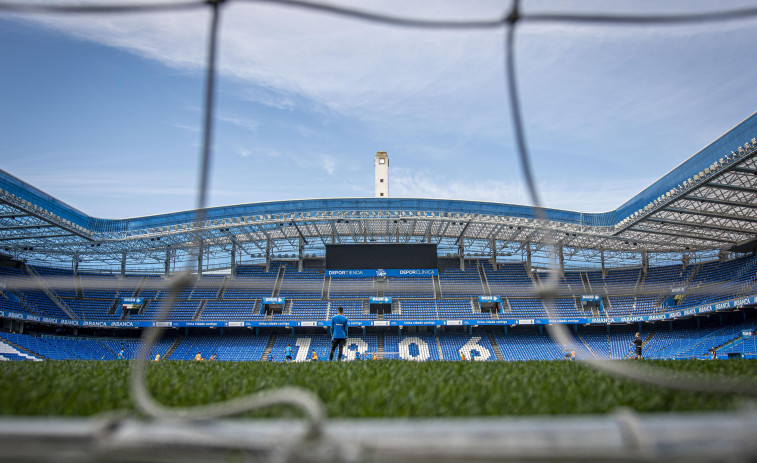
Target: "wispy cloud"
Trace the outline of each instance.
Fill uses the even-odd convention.
[[[425,171],[413,172],[403,169],[391,169],[389,182],[391,197],[410,197],[456,199],[527,205],[531,203],[523,183],[518,180],[487,180],[473,177],[463,178],[443,175],[438,176]],[[592,181],[576,183],[568,179],[555,179],[539,182],[538,187],[544,203],[550,207],[587,212],[602,212],[615,209],[630,197],[627,192],[639,184],[639,179],[627,180],[598,179]]]
[[[199,126],[192,126],[184,124],[178,123],[175,123],[171,124],[172,127],[191,132],[198,133],[201,131]]]
[[[216,115],[226,139],[214,141],[224,148],[227,171],[249,171],[251,164],[271,195],[287,196],[292,189],[272,180],[281,174],[321,185],[299,189],[314,197],[370,190],[370,159],[346,154],[393,148],[393,162],[390,195],[528,203],[518,171],[512,166],[514,159],[504,75],[502,31],[431,31],[389,27],[274,5],[234,2],[223,7],[219,54],[220,96],[235,104],[222,107]],[[734,22],[727,25],[668,28],[524,24],[518,31],[516,58],[525,125],[543,198],[546,206],[598,211],[612,209],[753,112],[756,91],[752,81],[757,64],[745,59],[757,38],[753,25]],[[27,19],[84,39],[114,47],[179,70],[182,75],[199,75],[205,64],[207,11],[175,14],[93,16],[35,16]],[[409,2],[398,0],[370,0],[360,3],[336,0],[359,8],[422,18],[497,18],[507,9],[501,2],[436,0]],[[146,175],[133,183],[145,190],[131,190],[118,178],[108,185],[81,181],[72,173],[67,186],[77,194],[115,194],[189,196],[195,182],[193,173],[181,181]],[[604,9],[633,12],[714,9],[710,1],[608,3],[601,0],[528,2],[529,9],[570,11]],[[188,105],[174,119],[173,128],[198,133],[201,124],[186,124],[187,109],[196,117],[200,111],[191,93]],[[228,180],[222,179],[224,189],[212,193],[220,198],[234,198]],[[63,180],[47,178],[47,183],[64,189]]]
[[[256,148],[248,149],[250,148],[239,147],[236,151],[240,156],[245,157],[262,157],[277,158],[281,156],[279,152],[275,150],[264,148]]]
[[[218,120],[235,126],[240,127],[251,132],[255,132],[258,130],[259,124],[258,122],[254,120],[231,116],[227,115],[220,114],[215,116]]]

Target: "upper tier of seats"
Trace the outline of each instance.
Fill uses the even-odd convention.
[[[239,265],[236,278],[222,275],[205,275],[179,292],[178,301],[168,314],[168,320],[236,321],[264,319],[260,312],[262,297],[280,296],[288,300],[283,314],[272,315],[275,320],[326,320],[338,305],[343,305],[353,319],[376,320],[376,315],[367,313],[367,299],[372,296],[391,296],[395,300],[394,313],[385,318],[451,319],[500,317],[513,318],[538,318],[547,316],[547,309],[536,295],[535,286],[548,281],[550,275],[541,271],[530,274],[525,264],[501,264],[496,269],[486,260],[467,261],[463,271],[453,260],[440,259],[438,291],[432,277],[352,278],[327,278],[322,269],[309,267],[299,271],[293,262],[272,262],[269,269],[259,265]],[[685,288],[686,292],[676,308],[683,308],[734,298],[757,291],[757,257],[749,256],[729,261],[690,265],[684,268],[681,264],[651,268],[646,272],[639,268],[580,271],[568,271],[558,277],[558,296],[554,301],[555,316],[568,318],[591,316],[581,307],[580,296],[586,294],[603,295],[605,316],[645,315],[661,311],[663,301],[669,298],[674,288]],[[76,285],[63,288],[49,287],[72,314],[83,320],[151,320],[166,305],[170,294],[166,289],[143,286],[164,281],[160,276],[118,275],[84,273],[74,276],[71,270],[35,267],[36,272],[46,281],[68,276]],[[44,291],[25,289],[0,292],[0,309],[58,318],[69,317]],[[485,295],[502,296],[504,313],[490,315],[479,311],[476,297]],[[139,296],[147,302],[140,314],[123,315],[117,310],[120,297]],[[22,268],[0,267],[0,279],[29,276]]]

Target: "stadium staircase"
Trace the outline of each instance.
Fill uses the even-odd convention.
[[[635,294],[640,294],[643,288],[647,274],[647,270],[646,269],[642,267],[641,271],[639,273],[636,284],[635,285]]]
[[[286,265],[281,265],[278,270],[276,280],[271,296],[274,297],[278,297],[283,281],[284,276],[286,269]]]
[[[321,298],[323,300],[327,300],[329,297],[330,286],[331,278],[330,276],[325,276],[324,280]]]
[[[277,336],[273,333],[269,338],[269,339],[264,350],[262,355],[261,356],[260,361],[267,361],[267,357],[272,351],[276,341]]]
[[[688,287],[692,282],[701,269],[702,268],[702,264],[697,264],[694,269],[689,275],[685,282],[684,287]],[[684,294],[683,297],[679,300],[678,305],[682,304],[686,298],[686,294]],[[661,300],[660,305],[663,304]],[[666,294],[665,299],[667,296]]]
[[[384,339],[384,334],[383,332],[379,332],[377,336],[377,355],[378,359],[384,359],[384,344],[385,346]]]
[[[526,273],[529,277],[535,290],[538,290],[540,284],[538,278],[536,274],[532,269],[528,262],[524,262],[523,264]]]
[[[19,345],[5,338],[0,338],[0,341],[11,346],[20,351],[43,360],[49,360],[43,355],[26,348]]]
[[[253,314],[259,314],[262,302],[260,299],[258,299],[254,301],[252,311]]]
[[[207,304],[207,299],[203,299],[200,303],[197,310],[193,316],[192,320],[195,321],[199,320]]]
[[[720,345],[715,347],[717,351],[718,350],[732,346],[733,346],[740,343],[746,339],[748,339],[741,335],[738,335],[738,336]]]
[[[741,267],[730,280],[731,283],[737,283],[742,276],[746,273],[750,272],[754,274],[755,267],[757,267],[757,259],[749,259],[746,264]],[[741,282],[742,287],[738,291],[739,295],[743,295],[747,294],[754,283],[754,279],[751,279],[747,282]]]
[[[27,312],[34,314],[48,316],[47,312],[42,309],[38,308],[34,305],[29,302],[24,294],[19,292],[20,293],[13,293],[18,297],[18,301]]]
[[[659,328],[654,328],[647,336],[643,341],[642,344],[642,348],[646,348],[647,344],[651,342],[652,341],[659,330]],[[635,357],[635,354],[632,348],[629,352],[628,357],[633,358]],[[642,350],[642,354],[643,356],[643,352]]]
[[[595,359],[599,359],[600,358],[597,354],[591,347],[588,343],[581,335],[577,335],[578,338],[582,343],[587,350]]]
[[[484,291],[484,295],[489,296],[491,296],[491,292],[486,275],[480,260],[479,259],[477,267],[478,271],[482,284],[483,289]]]
[[[580,274],[584,289],[586,295],[587,294],[593,294],[587,273],[581,272]]]
[[[223,297],[230,281],[232,276],[228,275],[226,276],[225,276],[222,282],[221,286],[217,295],[216,300],[220,301],[223,300]]]
[[[128,320],[129,316],[129,312],[127,311],[122,311],[121,315],[119,319],[120,321],[124,321]],[[120,301],[118,300],[116,300],[114,306],[114,312],[112,313],[115,313],[115,307],[117,307],[118,306]]]
[[[82,287],[80,275],[78,273],[74,275],[75,291],[75,293],[76,299],[80,300],[83,299],[83,289]]]
[[[79,320],[79,318],[49,286],[45,280],[29,265],[24,264],[23,267],[28,275],[29,275],[38,282],[40,288],[45,295],[57,306],[73,320]]]
[[[605,334],[607,340],[607,344],[608,348],[609,356],[610,359],[613,359],[613,356],[612,343],[609,331]]]
[[[133,294],[133,297],[139,297],[143,289],[146,282],[147,282],[148,278],[147,276],[143,276],[138,284],[138,285]]]
[[[184,334],[179,334],[177,337],[162,357],[163,360],[168,360],[177,348],[185,338]]]
[[[702,268],[702,264],[697,264],[699,265],[696,265],[694,270],[690,273],[686,281],[686,285],[688,286],[694,279]]]
[[[510,313],[513,311],[512,310],[509,299],[506,297],[502,297],[501,300],[501,310],[505,313]]]
[[[386,278],[374,277],[374,281],[373,285],[376,292],[377,297],[384,297],[385,292],[387,284],[387,282]]]
[[[541,284],[541,281],[539,275],[535,273],[534,272],[531,278],[533,285],[538,288]]]
[[[470,300],[471,309],[473,314],[479,314],[481,313],[481,309],[477,298],[472,297]]]
[[[152,301],[152,299],[145,299],[143,304],[138,313],[138,315],[144,315],[148,307]]]
[[[117,354],[106,344],[108,343],[101,342],[103,341],[99,339],[95,339],[96,343],[105,351],[109,353],[113,358],[116,358]]]
[[[494,335],[493,334],[490,330],[487,330],[487,335],[490,342],[492,346],[495,356],[498,361],[504,361],[504,357]]]
[[[439,355],[439,360],[443,361],[444,359],[443,351],[441,345],[440,340],[438,334],[435,338],[436,343]]]
[[[612,305],[610,300],[608,296],[604,295],[603,294],[602,299],[604,305],[604,309],[605,313],[609,313],[612,309]]]
[[[433,276],[434,294],[434,299],[440,299],[443,297],[440,282],[438,274]]]
[[[119,299],[114,299],[114,300],[108,310],[107,314],[110,315],[114,315],[119,304]],[[122,318],[123,320],[123,315]]]

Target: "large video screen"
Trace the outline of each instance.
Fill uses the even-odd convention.
[[[355,244],[345,245],[334,244],[326,246],[326,270],[351,269],[437,269],[437,244]]]

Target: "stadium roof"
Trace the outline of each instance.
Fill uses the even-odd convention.
[[[603,213],[584,213],[544,208],[542,218],[529,206],[470,201],[399,198],[348,198],[267,202],[208,208],[201,223],[196,210],[127,219],[93,218],[5,172],[0,170],[0,249],[15,258],[52,265],[69,265],[74,259],[100,268],[116,265],[146,268],[163,266],[168,259],[175,265],[203,256],[205,268],[230,267],[230,259],[295,258],[323,255],[326,244],[376,242],[437,243],[441,254],[496,257],[545,255],[548,244],[556,241],[565,261],[597,262],[601,259],[624,261],[644,255],[687,255],[696,260],[757,239],[757,112],[615,210]]]

